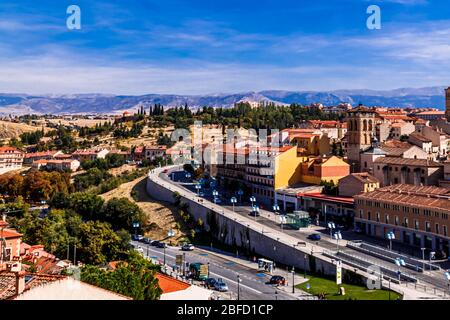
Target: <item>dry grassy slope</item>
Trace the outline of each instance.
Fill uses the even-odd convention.
[[[150,231],[146,233],[146,236],[152,239],[161,240],[166,238],[169,230],[171,229],[175,230],[176,234],[173,240],[178,241],[185,237],[185,233],[181,230],[176,230],[175,225],[177,221],[174,217],[178,217],[176,208],[168,204],[163,204],[158,202],[149,196],[146,191],[146,177],[142,177],[128,183],[123,184],[117,188],[106,193],[100,196],[106,201],[115,197],[119,198],[124,197],[135,203],[147,214],[148,222],[150,224],[154,223],[154,227]],[[137,202],[132,198],[131,193],[134,190],[137,194]]]
[[[41,127],[32,126],[22,123],[16,123],[5,121],[0,120],[0,139],[18,138],[22,133],[27,132],[33,132],[41,129]]]

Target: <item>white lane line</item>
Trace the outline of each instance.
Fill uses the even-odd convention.
[[[212,272],[209,273],[212,274],[227,280],[228,281],[234,283],[237,287],[237,281],[230,279],[222,275]],[[244,284],[240,283],[240,286],[246,288],[259,294],[262,294],[262,292],[255,289]],[[149,251],[157,252],[161,254],[161,252],[159,251],[149,247]],[[166,257],[170,257],[174,259],[176,258],[176,257],[167,253],[167,250],[166,252]]]

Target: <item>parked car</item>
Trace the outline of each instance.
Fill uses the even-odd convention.
[[[144,237],[142,235],[138,235],[134,234],[132,236],[132,240],[137,241],[141,241]]]
[[[189,243],[186,243],[182,245],[181,250],[184,251],[190,251],[194,250],[194,245]]]
[[[269,284],[282,285],[287,285],[286,279],[283,276],[275,275],[271,277],[269,281]]]
[[[168,169],[164,169],[163,172],[164,173],[168,173]]]
[[[205,196],[204,192],[202,192],[200,191],[198,195],[201,197],[204,197]]]
[[[220,279],[218,280],[214,283],[214,289],[220,292],[226,292],[228,291],[228,287],[227,284]]]
[[[220,198],[216,197],[214,199],[214,203],[219,204],[223,203],[222,202],[222,200]]]
[[[153,246],[158,246],[160,242],[156,240],[154,241],[152,241],[151,244]]]
[[[142,247],[138,247],[134,249],[136,250],[136,251],[142,254],[144,253],[144,251]]]
[[[167,244],[163,242],[159,242],[156,246],[159,248],[166,248],[167,246]]]
[[[315,241],[317,241],[321,240],[321,238],[320,234],[316,233],[308,235],[308,239]]]
[[[209,278],[205,280],[206,287],[209,289],[214,288],[214,286],[217,281],[215,278]]]
[[[439,260],[446,259],[447,257],[447,255],[445,251],[443,250],[437,250],[435,254],[435,259]]]
[[[250,216],[255,217],[255,216],[258,217],[260,216],[260,213],[257,211],[251,211],[249,214]]]
[[[147,244],[151,244],[152,240],[149,238],[145,237],[143,240],[144,243]]]

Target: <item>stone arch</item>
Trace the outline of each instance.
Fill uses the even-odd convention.
[[[363,131],[367,131],[367,121],[365,118],[363,121]]]
[[[371,120],[369,120],[369,131],[373,131],[373,121]]]

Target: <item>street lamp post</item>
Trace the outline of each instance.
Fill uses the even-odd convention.
[[[422,271],[425,272],[425,252],[426,248],[422,247],[421,249],[422,253]]]
[[[230,200],[230,202],[232,203],[233,209],[233,213],[235,210],[235,205],[237,202],[237,201],[236,197],[232,197]]]
[[[200,184],[196,184],[195,189],[196,187],[197,193],[198,197],[199,196],[200,188],[201,190],[201,185]]]
[[[293,265],[292,270],[292,293],[295,293],[295,288],[294,284],[295,280],[295,270]]]
[[[240,300],[240,284],[241,278],[240,280],[240,276],[238,273],[237,278],[237,300]]]
[[[256,220],[258,213],[259,215],[259,207],[255,205],[255,206],[252,207],[252,209],[255,220],[256,222],[257,218]]]
[[[240,189],[237,191],[237,195],[239,196],[239,202],[242,203],[242,199],[241,199],[243,194],[244,194],[243,190],[241,189]]]
[[[256,200],[255,196],[251,196],[250,199],[250,200],[252,207],[254,206],[254,202],[256,202]]]
[[[278,214],[280,210],[280,207],[276,204],[273,205],[273,210],[275,214]]]
[[[306,264],[307,254],[304,254],[304,277],[306,280]]]
[[[449,273],[448,271],[444,273],[445,278],[447,279],[449,293],[450,295],[450,271]]]
[[[398,272],[397,270],[399,283],[401,282],[401,272],[400,268],[401,266],[405,266],[406,265],[405,261],[401,258],[397,258],[395,259],[395,263],[398,267]]]
[[[390,245],[389,243],[389,246],[391,252],[392,250],[392,239],[393,241],[396,237],[395,238],[395,233],[391,231],[387,233],[386,236],[389,240]]]
[[[342,240],[342,235],[340,231],[338,231],[334,233],[334,238],[336,239],[337,243],[337,251],[339,254],[339,240]]]
[[[327,223],[329,230],[330,228],[330,239],[332,239],[332,233],[334,228],[335,230],[335,224],[332,222],[328,222],[328,225]]]
[[[208,268],[208,278],[210,278],[210,262],[207,262]]]
[[[216,200],[219,194],[217,190],[213,190],[212,192],[213,198],[214,203],[216,203]]]

